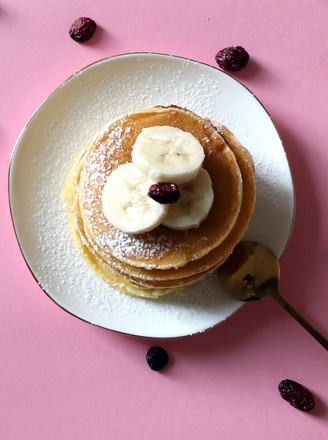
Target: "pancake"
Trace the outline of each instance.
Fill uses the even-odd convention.
[[[242,197],[242,179],[235,157],[223,139],[209,122],[189,112],[175,108],[157,108],[124,116],[113,123],[100,139],[94,142],[85,156],[79,183],[79,201],[85,229],[91,236],[99,248],[102,257],[105,261],[114,257],[132,266],[165,269],[182,266],[190,261],[198,259],[220,244],[232,229],[239,213]],[[118,230],[108,222],[103,213],[101,198],[103,188],[110,173],[120,165],[131,161],[131,151],[137,137],[144,127],[170,125],[192,133],[199,141],[205,150],[205,158],[203,166],[208,172],[212,180],[215,207],[200,227],[186,231],[179,231],[161,226],[152,231],[141,234],[128,234]]]
[[[254,165],[250,154],[227,128],[219,124],[213,124],[189,111],[175,106],[158,107],[126,115],[111,123],[83,152],[76,162],[70,179],[65,190],[67,203],[69,207],[71,225],[74,230],[76,239],[84,256],[92,267],[106,282],[130,294],[149,297],[158,297],[194,283],[213,271],[225,261],[244,234],[253,211],[255,198]],[[131,161],[131,151],[136,138],[144,127],[170,125],[192,133],[199,141],[204,148],[205,158],[203,165],[211,177],[214,194],[214,203],[209,215],[198,228],[186,231],[178,231],[161,226],[152,231],[141,234],[131,234],[123,233],[112,226],[102,213],[101,198],[102,190],[111,172],[121,164]]]

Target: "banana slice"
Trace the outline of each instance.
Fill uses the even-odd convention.
[[[151,178],[157,181],[172,182],[178,184],[190,181],[197,175],[202,165],[204,158],[204,151],[202,145],[192,134],[175,127],[167,126],[155,126],[144,128],[137,138],[132,151],[132,161]]]
[[[168,211],[168,205],[164,205],[156,202],[147,195],[149,187],[154,183],[150,178],[133,163],[127,163],[121,165],[111,173],[104,187],[102,195],[102,207],[105,216],[112,225],[124,232],[136,234],[152,230],[159,226],[166,215]]]
[[[212,188],[211,178],[206,170],[202,168],[196,178],[191,181],[179,186],[180,190],[180,199],[169,207],[169,212],[162,222],[163,225],[177,230],[185,230],[198,227],[202,221],[206,218],[212,206],[214,198],[214,194]]]

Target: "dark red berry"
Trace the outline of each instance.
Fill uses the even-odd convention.
[[[149,347],[148,353],[147,351],[146,359],[149,366],[152,370],[157,371],[165,367],[168,362],[169,358],[167,352],[163,349],[160,347],[155,346],[150,348]]]
[[[292,380],[287,379],[280,382],[278,388],[283,399],[284,399],[288,402],[294,407],[303,411],[311,411],[315,406],[314,398],[311,392],[307,388],[300,384]]]
[[[230,71],[239,71],[245,67],[249,59],[249,55],[243,47],[239,46],[231,46],[221,50],[216,54],[215,58],[218,64],[223,70]]]
[[[74,21],[69,30],[69,34],[72,39],[78,42],[84,42],[90,39],[93,35],[96,29],[96,25],[95,21],[87,17],[81,17]]]
[[[176,202],[179,199],[180,195],[179,189],[177,185],[173,183],[162,182],[158,182],[155,184],[151,185],[148,192],[148,196],[157,202],[163,204],[168,204]]]

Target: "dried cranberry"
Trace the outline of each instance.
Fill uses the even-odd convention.
[[[148,196],[157,202],[163,204],[168,204],[176,202],[179,199],[180,195],[179,189],[177,185],[173,183],[162,182],[158,182],[155,184],[151,185],[148,192]]]
[[[300,384],[292,380],[287,379],[280,382],[278,388],[283,399],[284,399],[288,402],[294,407],[303,411],[311,411],[315,406],[314,398],[311,392],[307,388]]]
[[[221,50],[216,54],[215,58],[218,64],[223,70],[230,71],[238,71],[245,67],[249,59],[249,55],[243,47],[239,46],[231,46]]]
[[[149,347],[148,353],[147,351],[146,359],[149,366],[152,370],[157,371],[165,367],[168,362],[169,358],[167,352],[163,349],[160,347],[155,346],[150,348]]]
[[[90,39],[93,35],[96,29],[96,25],[95,21],[87,17],[81,17],[74,21],[69,30],[69,34],[72,39],[78,42],[84,42]]]

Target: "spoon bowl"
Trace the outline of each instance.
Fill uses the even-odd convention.
[[[283,297],[279,291],[278,285],[280,277],[280,267],[278,259],[272,251],[264,245],[256,242],[248,241],[243,241],[238,244],[229,258],[219,269],[219,276],[224,289],[235,298],[241,301],[250,301],[268,298],[274,299],[281,305],[323,346],[328,350],[328,339],[323,335],[307,320]]]

